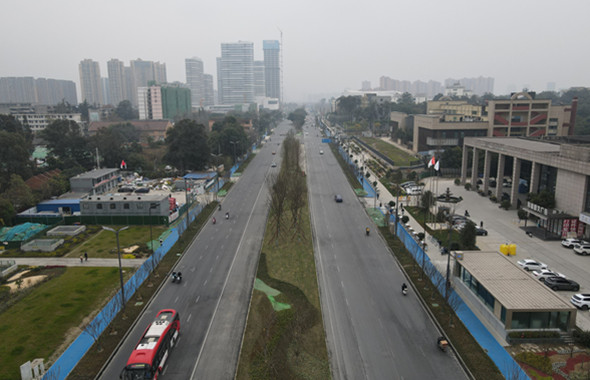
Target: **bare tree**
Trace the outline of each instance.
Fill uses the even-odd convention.
[[[112,303],[108,303],[99,314],[88,323],[86,325],[83,330],[90,336],[92,337],[96,345],[97,352],[101,352],[103,349],[100,343],[100,338],[107,325],[111,322],[118,312],[114,304]]]
[[[271,221],[275,228],[274,233],[274,237],[277,238],[280,234],[282,224],[282,220],[285,208],[288,190],[287,179],[285,175],[279,174],[269,176],[270,207],[271,214],[270,212]]]

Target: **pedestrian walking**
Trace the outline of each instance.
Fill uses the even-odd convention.
[[[80,255],[80,262],[83,263],[83,259],[84,259],[83,255]]]
[[[84,258],[86,262],[88,259],[88,255],[86,251],[84,254]]]
[[[483,221],[480,221],[480,228],[483,228]]]

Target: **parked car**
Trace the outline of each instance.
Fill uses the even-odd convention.
[[[554,277],[554,276],[566,278],[566,276],[558,272],[556,272],[546,269],[539,269],[541,270],[537,270],[533,271],[533,274],[536,278],[542,282],[546,282],[544,281],[549,277]]]
[[[574,251],[576,254],[583,255],[583,256],[590,255],[590,243],[585,243],[587,244],[576,244],[574,247]]]
[[[150,189],[149,187],[142,187],[135,189],[135,193],[149,193]]]
[[[590,307],[590,294],[585,293],[587,294],[578,293],[580,294],[576,294],[571,297],[570,302],[578,308],[582,309],[583,310],[588,310]]]
[[[536,261],[531,259],[524,259],[517,262],[517,264],[521,266],[524,270],[531,271],[531,270],[548,269],[547,265],[541,262]]]
[[[272,155],[275,155],[276,153],[276,151],[272,151]]]
[[[579,239],[573,238],[569,238],[562,240],[562,242],[561,243],[563,247],[570,248],[575,248],[573,247],[577,244],[588,244],[588,242]]]
[[[553,290],[569,290],[578,291],[580,287],[578,283],[572,280],[566,278],[554,276],[553,277],[549,277],[545,279],[544,283]]]
[[[273,167],[273,168],[277,166],[278,165],[274,162],[272,162],[271,167]]]
[[[339,203],[343,202],[342,196],[339,194],[337,194],[334,196],[335,202]]]
[[[324,153],[323,149],[322,151],[321,149],[319,152],[320,155],[323,155]]]

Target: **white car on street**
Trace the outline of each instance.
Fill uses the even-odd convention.
[[[529,259],[525,259],[518,261],[517,264],[527,271],[535,270],[548,269],[547,265],[541,262],[535,260]]]
[[[539,269],[541,270],[537,270],[533,271],[533,275],[539,280],[543,282],[544,282],[546,278],[551,277],[557,276],[558,277],[566,278],[566,276],[558,272],[553,271],[546,269]]]

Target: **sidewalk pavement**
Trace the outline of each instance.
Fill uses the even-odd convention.
[[[18,265],[41,266],[50,266],[54,265],[57,266],[80,267],[88,266],[91,267],[119,267],[118,259],[114,258],[90,258],[86,261],[82,261],[78,258],[70,258],[52,257],[42,258],[38,257],[22,258],[17,258],[3,257],[3,260],[13,260]],[[121,267],[139,267],[144,263],[146,259],[121,259]]]

